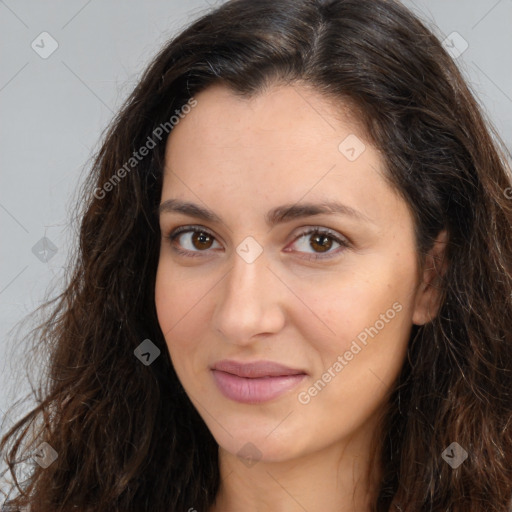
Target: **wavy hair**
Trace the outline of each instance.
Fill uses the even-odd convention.
[[[171,118],[199,92],[218,82],[247,99],[275,84],[304,84],[350,110],[363,128],[366,140],[380,150],[386,166],[386,179],[409,205],[415,225],[417,255],[421,264],[441,229],[448,230],[447,269],[438,282],[442,300],[438,315],[424,326],[413,326],[404,365],[389,396],[376,454],[383,470],[371,512],[510,512],[512,508],[512,188],[506,147],[433,31],[396,0],[232,0],[197,18],[159,51],[103,136],[74,215],[79,224],[78,240],[71,257],[63,291],[44,305],[44,321],[30,332],[34,349],[50,355],[36,395],[37,403],[2,436],[0,450],[13,479],[17,479],[16,466],[44,440],[59,454],[46,470],[35,463],[24,484],[11,487],[12,506],[30,505],[31,512],[158,512],[209,511],[219,487],[218,445],[184,391],[174,371],[156,315],[154,293],[160,238],[157,210],[161,192],[165,145]],[[161,350],[161,356],[147,367],[134,358],[134,348],[148,338]],[[440,455],[455,441],[469,454],[461,466],[453,469]],[[138,152],[150,140],[156,142],[143,158]]]

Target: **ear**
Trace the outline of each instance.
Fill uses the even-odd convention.
[[[415,325],[423,325],[429,322],[437,315],[440,305],[441,295],[439,285],[439,281],[446,271],[448,264],[446,254],[446,246],[448,242],[448,235],[446,230],[441,231],[425,259],[425,264],[422,279],[417,289],[412,320]]]

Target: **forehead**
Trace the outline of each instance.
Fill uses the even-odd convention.
[[[187,138],[192,130],[205,144],[221,145],[229,140],[252,145],[265,144],[265,150],[299,150],[320,143],[327,148],[326,134],[336,139],[348,132],[362,138],[358,121],[350,111],[346,104],[329,99],[308,87],[296,85],[278,85],[257,94],[249,98],[240,96],[227,87],[220,85],[213,85],[196,96],[197,105],[185,118],[187,122],[182,121],[173,129],[167,145],[172,145],[174,139],[180,138],[180,132],[186,131]]]
[[[203,91],[195,97],[197,104],[173,129],[167,141],[162,199],[168,196],[211,202],[214,197],[219,207],[228,199],[230,204],[254,208],[307,200],[342,200],[371,217],[390,216],[398,198],[382,176],[384,165],[380,152],[365,141],[352,116],[343,117],[343,108],[314,91],[298,86],[277,86],[249,99],[239,97],[226,87],[216,85]]]

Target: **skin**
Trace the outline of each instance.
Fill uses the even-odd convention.
[[[161,203],[172,198],[195,203],[214,211],[223,222],[205,220],[181,213],[165,211],[159,216],[162,236],[155,292],[158,319],[179,379],[219,445],[221,485],[213,511],[263,511],[290,512],[312,510],[359,512],[368,510],[368,496],[376,482],[364,479],[371,458],[370,443],[378,428],[379,414],[403,363],[412,325],[430,321],[439,306],[434,281],[446,240],[444,231],[427,257],[425,269],[418,269],[414,243],[413,218],[407,205],[383,178],[384,162],[379,151],[369,145],[349,117],[340,116],[341,109],[315,91],[296,85],[274,86],[249,100],[240,98],[219,84],[196,95],[197,106],[174,128],[168,140]],[[296,388],[263,404],[242,404],[224,397],[215,385],[208,366],[221,359],[274,361],[307,371],[307,378]],[[351,207],[367,217],[367,221],[336,213],[292,219],[269,228],[264,215],[276,206],[335,200]],[[362,348],[306,405],[298,399],[342,356],[365,327],[373,326],[396,302],[402,307]],[[301,237],[302,231],[315,227],[332,229],[336,236],[350,241],[348,248],[340,245],[328,237],[326,253],[314,233]],[[353,162],[337,147],[348,135],[355,135],[367,147]],[[235,249],[250,235],[264,251],[250,264]],[[176,228],[189,225],[200,226],[213,238],[194,239],[194,233],[183,233],[172,242],[166,237]],[[254,465],[247,465],[236,453],[250,442],[258,449]],[[176,254],[175,246],[199,255],[195,257]],[[309,262],[305,257],[316,255],[332,257]]]

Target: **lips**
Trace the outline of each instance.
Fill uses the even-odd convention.
[[[256,404],[272,400],[297,386],[306,376],[306,372],[300,369],[294,369],[274,362],[264,361],[245,363],[224,360],[214,364],[211,368],[213,378],[220,392],[228,399],[241,403]]]
[[[295,369],[270,361],[260,361],[245,363],[241,363],[234,361],[224,360],[213,364],[212,369],[221,371],[235,375],[240,377],[251,378],[274,377],[294,375],[305,374],[306,372],[300,369]]]

